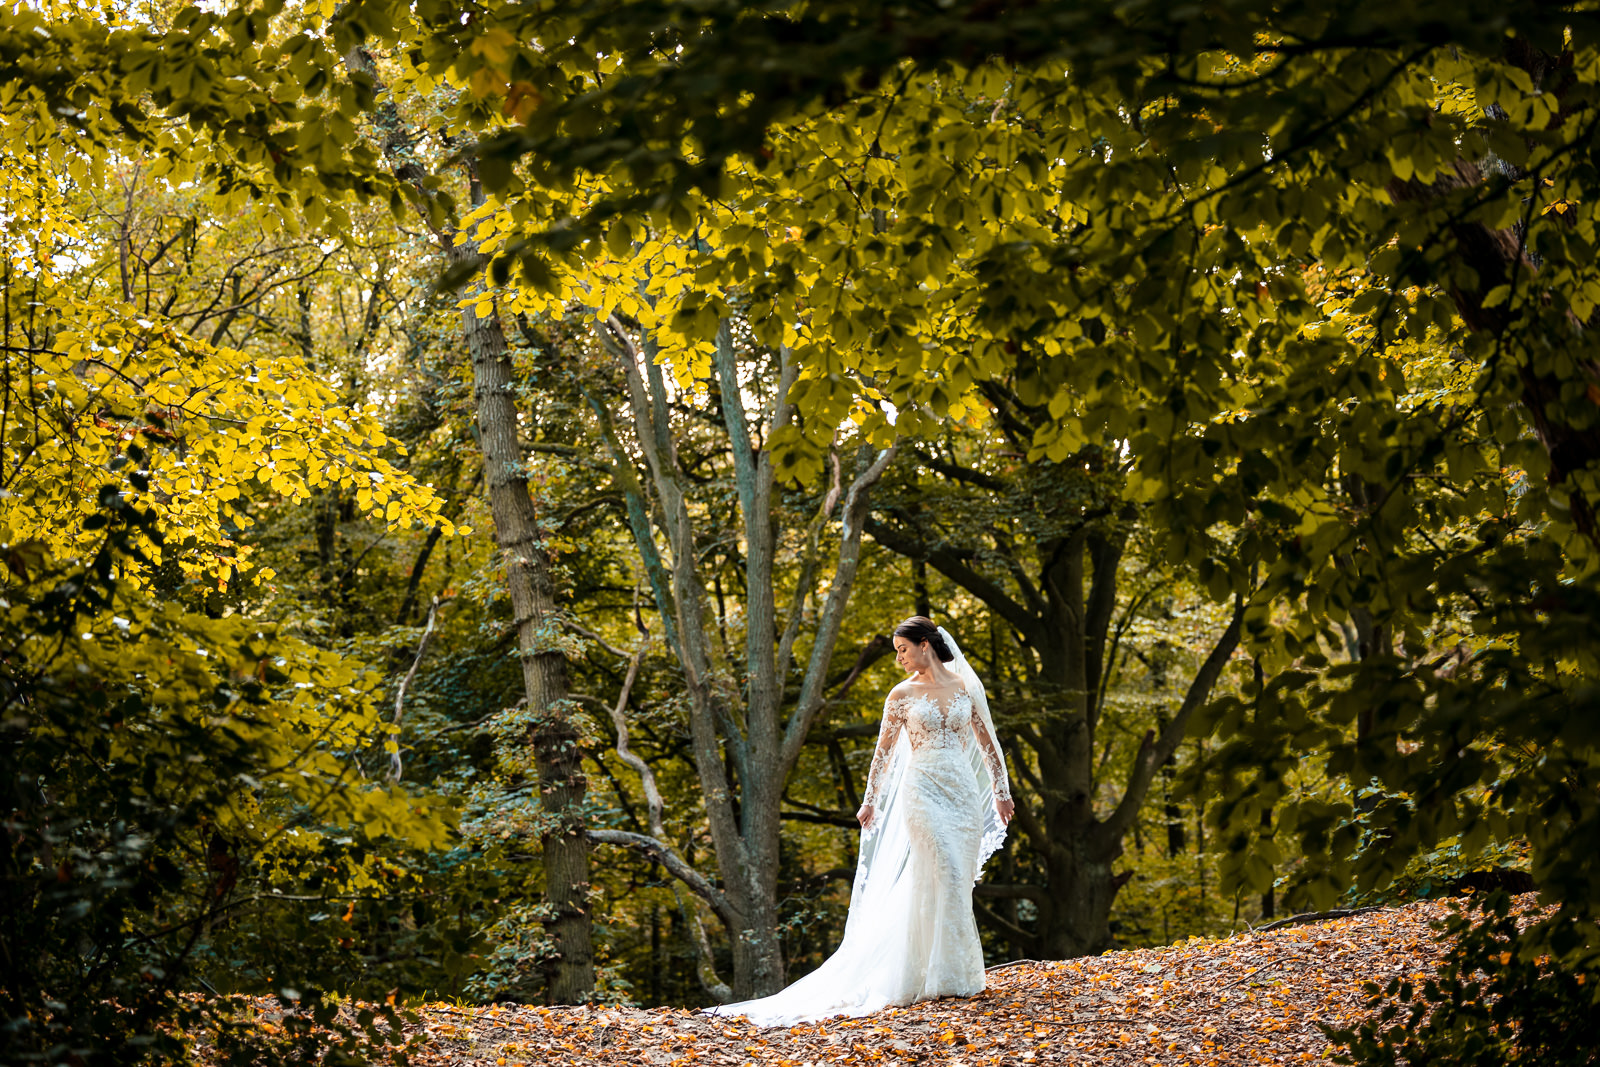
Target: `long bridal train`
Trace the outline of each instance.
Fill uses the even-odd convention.
[[[954,656],[948,665],[962,686],[943,701],[929,695],[889,696],[866,792],[875,814],[863,837],[843,939],[837,950],[817,969],[773,996],[707,1009],[713,1015],[742,1015],[759,1026],[785,1026],[835,1015],[862,1016],[887,1007],[942,996],[971,996],[985,989],[984,960],[971,905],[972,888],[986,859],[1002,844],[1006,830],[995,803],[1010,799],[1005,766],[992,726],[983,687],[947,632],[939,630]]]

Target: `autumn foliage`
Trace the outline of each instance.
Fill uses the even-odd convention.
[[[1324,1028],[1345,1028],[1372,1017],[1377,1009],[1365,988],[1370,982],[1427,981],[1447,951],[1437,928],[1456,912],[1449,904],[1423,903],[1369,911],[1353,917],[1216,939],[1192,938],[1170,946],[1053,963],[1025,961],[991,967],[987,991],[974,998],[940,1000],[857,1019],[840,1018],[788,1028],[763,1029],[674,1009],[419,1006],[411,1027],[413,1063],[424,1065],[486,1064],[507,1067],[562,1063],[585,1067],[768,1064],[778,1067],[833,1064],[850,1067],[912,1062],[991,1067],[1013,1064],[1083,1063],[1192,1065],[1196,1067],[1323,1062],[1332,1047]],[[282,1025],[283,1006],[264,1000],[253,1007],[260,1028],[273,1033]]]
[[[41,0],[8,5],[0,26],[0,1000],[0,1059],[52,1063],[399,1058],[604,1062],[1294,1062],[1338,1046],[1353,1063],[1590,1063],[1600,950],[1600,689],[1600,154],[1600,17],[1586,6],[1503,0],[964,3],[698,0],[258,0],[109,4]],[[839,943],[893,621],[932,611],[955,632],[988,686],[1019,808],[973,899],[995,984],[983,998],[770,1034],[686,1010],[778,989]],[[1424,928],[1466,889],[1491,906],[1437,945]],[[1266,930],[1281,913],[1367,910],[1334,924]]]

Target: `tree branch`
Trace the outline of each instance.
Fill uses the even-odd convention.
[[[1382,910],[1382,905],[1349,909],[1337,909],[1321,912],[1298,914],[1251,928],[1253,933],[1264,933],[1296,925],[1328,921]]]
[[[630,654],[618,649],[596,633],[586,628],[569,618],[564,618],[561,623],[572,631],[593,642],[612,655],[620,659],[630,659]],[[628,680],[623,689],[624,700],[637,668],[636,664],[630,666]],[[641,645],[631,656],[636,662],[645,645]]]
[[[809,732],[807,736],[807,743],[824,744],[843,738],[855,738],[876,737],[882,728],[876,723],[862,723],[832,729]]]
[[[974,900],[974,910],[978,918],[1009,937],[1013,941],[1023,945],[1032,946],[1036,941],[1036,935],[1002,917],[992,909]]]
[[[855,662],[842,679],[835,678],[828,681],[827,686],[834,690],[829,699],[835,701],[842,700],[864,671],[874,663],[893,650],[892,640],[886,634],[877,634],[861,648]]]
[[[651,834],[658,848],[672,852],[674,860],[686,870],[692,870],[665,842],[667,838],[663,821],[664,804],[653,769],[630,748],[628,727],[625,711],[630,694],[650,644],[649,634],[646,630],[633,654],[615,706],[609,709],[617,734],[616,751],[620,759],[639,773],[647,804],[647,816]],[[674,883],[674,893],[698,953],[697,974],[704,988],[721,1003],[732,999],[731,988],[716,975],[714,954],[699,914],[684,897],[679,883]]]
[[[389,754],[389,780],[396,782],[400,780],[403,768],[398,741],[403,715],[404,700],[407,690],[417,671],[434,634],[437,615],[441,602],[438,596],[434,596],[431,601],[424,631],[419,643],[412,665],[398,687],[395,702],[395,709],[391,722],[391,734],[396,748]]]
[[[1084,642],[1086,665],[1086,700],[1087,724],[1092,739],[1099,719],[1099,698],[1105,687],[1103,679],[1108,676],[1113,665],[1108,657],[1107,636],[1116,607],[1119,565],[1123,552],[1122,540],[1105,537],[1099,530],[1090,533],[1087,546],[1093,572],[1085,611]]]
[[[617,737],[615,748],[619,759],[639,773],[646,796],[649,814],[648,818],[650,831],[656,838],[664,840],[666,836],[662,822],[663,802],[653,771],[645,761],[629,748],[629,731],[625,710],[640,668],[650,644],[648,632],[641,639],[630,660],[628,669],[615,706],[609,709]]]
[[[980,882],[975,885],[973,890],[974,896],[996,899],[1023,899],[1039,902],[1047,900],[1050,894],[1045,887],[1023,884],[997,884]]]
[[[956,463],[940,459],[930,453],[920,449],[914,449],[913,453],[925,466],[951,479],[974,485],[997,494],[1005,493],[1007,486],[1002,480]]]
[[[679,479],[680,472],[666,406],[665,384],[649,350],[635,345],[617,316],[611,313],[596,328],[603,343],[614,352],[625,380],[635,430],[634,437],[645,457],[655,486],[660,521],[671,549],[671,605],[680,661],[690,698],[690,731],[696,771],[702,791],[719,867],[726,880],[748,866],[748,847],[741,833],[722,756],[723,744],[731,755],[739,781],[749,783],[747,740],[716,691],[717,681],[712,677],[710,646],[704,627],[704,591],[697,567],[693,519]]]
[[[682,859],[670,845],[649,836],[619,830],[603,829],[590,829],[586,834],[592,841],[626,847],[659,864],[705,901],[730,930],[743,929],[744,920],[725,895]]]
[[[819,510],[808,526],[805,538],[805,551],[788,618],[778,645],[777,664],[777,676],[781,679],[786,678],[792,663],[793,645],[798,636],[804,616],[804,609],[812,591],[822,532],[838,501],[842,486],[842,465],[836,449],[830,449],[832,482]]]
[[[968,566],[953,552],[946,548],[929,548],[919,539],[914,539],[903,532],[869,515],[864,528],[875,541],[897,554],[910,559],[925,559],[958,585],[974,595],[1008,622],[1011,626],[1037,644],[1042,644],[1038,618],[1011,597],[997,584]]]
[[[851,829],[860,829],[860,824],[855,815],[847,813],[802,812],[780,811],[779,818],[784,821],[798,822],[836,826]]]
[[[835,648],[847,601],[852,591],[860,557],[862,535],[869,512],[870,493],[894,457],[897,443],[879,452],[854,480],[847,494],[842,515],[838,563],[816,629],[810,657],[797,703],[784,732],[780,773],[786,778],[802,750],[805,735],[824,703],[826,674]],[[868,447],[862,446],[861,455],[868,455]]]
[[[1215,684],[1239,642],[1247,598],[1241,593],[1235,597],[1235,608],[1228,626],[1194,676],[1177,713],[1157,740],[1147,735],[1135,759],[1124,794],[1117,807],[1101,826],[1111,840],[1120,839],[1131,826],[1158,768],[1174,753],[1186,734],[1188,722],[1196,711],[1206,703]]]
[[[735,485],[745,539],[746,605],[745,682],[748,687],[746,724],[753,751],[767,751],[777,727],[777,709],[783,695],[778,650],[771,638],[776,629],[776,606],[773,576],[775,561],[775,534],[772,504],[773,469],[769,452],[758,457],[752,445],[730,321],[722,319],[717,332],[713,356],[720,387],[720,409],[732,456]],[[787,377],[790,368],[784,367],[780,377]]]

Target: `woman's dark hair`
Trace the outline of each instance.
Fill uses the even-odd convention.
[[[900,623],[893,631],[893,635],[905,638],[914,644],[929,643],[932,649],[941,662],[950,662],[955,657],[933,620],[923,616],[913,616]]]

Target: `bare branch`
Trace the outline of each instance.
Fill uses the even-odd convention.
[[[835,826],[851,829],[859,829],[859,819],[852,813],[804,812],[780,811],[779,816],[781,821],[799,822]]]
[[[835,701],[842,700],[867,668],[893,650],[892,640],[885,634],[877,634],[862,647],[855,662],[831,694],[829,699]],[[830,686],[834,683],[830,678]]]
[[[650,644],[647,633],[640,641],[632,656],[616,705],[609,710],[617,734],[616,751],[620,759],[639,773],[646,796],[649,813],[649,825],[651,833],[661,840],[667,838],[662,824],[663,800],[652,768],[629,748],[629,730],[625,713],[626,706],[639,670]]]
[[[720,387],[720,408],[734,467],[734,479],[745,538],[746,633],[745,660],[745,682],[749,690],[747,716],[752,746],[760,750],[776,718],[768,712],[782,700],[782,671],[780,653],[770,638],[776,629],[776,606],[772,575],[775,563],[775,535],[771,503],[774,474],[770,451],[758,456],[752,446],[730,321],[722,319],[716,336],[714,360]],[[802,571],[801,586],[807,579]]]
[[[944,460],[923,449],[916,449],[913,454],[926,466],[950,479],[974,485],[997,494],[1005,493],[1009,486],[1000,479],[954,462]]]
[[[660,864],[706,902],[730,930],[740,930],[745,925],[744,920],[726,896],[697,871],[683,860],[670,845],[649,836],[619,830],[591,829],[586,834],[593,841],[627,847]]]
[[[397,689],[391,732],[396,748],[389,755],[389,779],[396,782],[400,780],[403,768],[398,742],[406,692],[418,669],[433,636],[441,602],[438,596],[434,596],[431,601],[426,623],[413,663]]]
[[[829,449],[833,476],[832,483],[817,514],[808,526],[805,541],[806,547],[787,622],[778,644],[777,661],[777,677],[786,679],[792,662],[792,649],[803,621],[805,606],[811,595],[821,536],[842,491],[842,466],[837,450]]]
[[[1123,796],[1114,812],[1101,826],[1102,831],[1114,840],[1120,839],[1130,828],[1159,766],[1174,753],[1186,734],[1188,723],[1196,711],[1206,703],[1215,684],[1239,642],[1247,598],[1241,593],[1236,596],[1234,611],[1228,626],[1194,676],[1177,713],[1158,738],[1147,735],[1139,750]]]
[[[632,689],[650,644],[649,633],[645,632],[633,654],[615,706],[609,709],[617,734],[616,751],[620,759],[639,773],[646,798],[650,831],[659,847],[673,853],[674,860],[686,870],[692,869],[665,844],[667,837],[663,820],[664,804],[653,769],[630,748],[628,726],[625,711]],[[698,958],[697,973],[703,987],[719,1002],[726,1003],[732,999],[732,989],[717,976],[713,951],[698,912],[683,895],[679,883],[674,883],[674,893],[697,950]],[[663,861],[670,871],[674,868]]]
[[[612,645],[599,635],[570,619],[562,619],[563,624],[569,629],[599,646],[609,653],[621,659],[629,659],[630,655]],[[628,679],[623,688],[623,697],[624,703],[636,669],[638,658],[642,655],[645,646],[641,645],[632,655],[635,662],[630,667]]]
[[[977,917],[1003,933],[1012,940],[1023,945],[1033,945],[1036,940],[1036,935],[1002,917],[990,908],[974,900],[974,907]]]
[[[880,520],[868,518],[866,529],[876,542],[898,554],[912,559],[923,558],[958,585],[967,590],[1007,621],[1013,628],[1036,644],[1042,643],[1039,618],[1012,598],[1003,588],[967,564],[960,554],[946,547],[928,548],[920,538],[916,538]]]
[[[893,459],[897,448],[897,443],[881,451],[856,477],[847,493],[842,515],[838,563],[817,625],[808,665],[802,682],[798,702],[784,730],[781,769],[786,777],[802,750],[806,733],[824,704],[827,672],[836,644],[846,605],[852,591],[860,557],[862,537],[869,511],[869,495]]]
[[[1382,905],[1371,906],[1351,909],[1335,909],[1322,912],[1298,914],[1251,928],[1253,932],[1260,933],[1273,931],[1295,925],[1323,922],[1382,910]]]
[[[1050,895],[1047,887],[1024,884],[999,884],[980,882],[973,887],[974,896],[997,899],[1023,899],[1038,902],[1048,900]]]
[[[674,895],[693,939],[697,953],[697,976],[703,988],[719,1003],[728,1003],[734,1000],[734,994],[730,986],[717,976],[713,950],[698,911],[691,900],[685,895],[680,884],[674,882]]]

